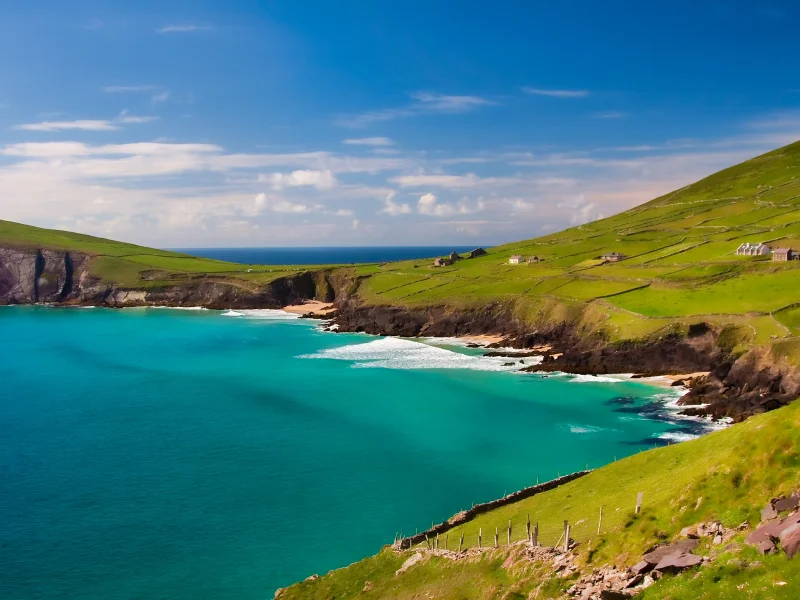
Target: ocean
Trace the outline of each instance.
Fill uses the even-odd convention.
[[[362,246],[358,247],[323,247],[221,248],[177,248],[172,250],[196,256],[244,264],[281,265],[313,265],[387,262],[428,258],[448,255],[453,251],[464,253],[476,248],[477,246],[382,246],[369,247]]]
[[[412,534],[463,509],[557,475],[598,466],[656,444],[690,437],[701,430],[697,423],[671,418],[666,403],[675,398],[675,391],[606,378],[520,374],[503,359],[487,358],[450,340],[420,341],[321,331],[317,323],[277,311],[0,307],[0,547],[0,598],[7,600],[70,599],[91,600],[175,599],[251,600],[271,598],[275,588],[348,564],[379,550],[399,533]]]

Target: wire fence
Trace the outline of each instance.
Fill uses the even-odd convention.
[[[562,546],[566,539],[579,543],[586,543],[601,536],[620,532],[638,514],[646,515],[652,507],[677,503],[674,489],[633,494],[629,503],[623,506],[600,505],[591,513],[580,506],[566,510],[555,520],[551,512],[546,519],[541,519],[534,513],[520,515],[503,522],[492,520],[491,526],[487,526],[484,519],[459,524],[448,530],[439,533],[417,534],[415,541],[422,536],[422,541],[409,545],[413,547],[458,551],[479,548],[484,549],[506,546],[524,541],[537,545],[553,547]],[[396,545],[404,547],[402,540],[397,540]]]

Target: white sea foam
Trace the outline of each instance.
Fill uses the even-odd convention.
[[[295,320],[301,316],[281,310],[271,309],[246,309],[234,310],[230,309],[220,314],[223,316],[246,318],[256,320]]]
[[[298,358],[313,359],[329,359],[351,361],[354,367],[369,368],[414,369],[467,369],[489,371],[515,371],[518,365],[504,366],[508,359],[470,356],[414,341],[398,338],[387,337],[368,342],[324,350],[314,354],[303,355]]]
[[[570,375],[570,381],[578,383],[619,383],[626,380],[623,373],[619,376],[589,375],[582,375]]]
[[[700,436],[697,434],[693,434],[675,431],[669,431],[659,435],[658,438],[674,442],[678,442],[689,441]]]
[[[149,306],[145,308],[149,308],[157,309],[172,310],[197,311],[209,310],[204,307],[198,306],[183,307],[177,306]]]
[[[571,433],[583,434],[594,433],[602,431],[602,428],[594,426],[584,425],[569,425],[568,428]]]

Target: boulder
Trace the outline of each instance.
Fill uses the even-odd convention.
[[[776,511],[781,512],[797,509],[800,504],[800,496],[795,494],[776,500],[773,504]]]
[[[703,562],[701,557],[687,552],[681,552],[665,556],[656,566],[654,570],[664,572],[677,573],[687,568],[699,565]]]
[[[761,521],[764,522],[769,521],[775,519],[779,516],[779,513],[775,506],[774,501],[770,501],[761,511]]]
[[[671,555],[691,552],[699,543],[697,539],[690,539],[657,547],[644,555],[642,559],[651,565],[656,565],[661,562],[664,558]]]
[[[783,531],[800,522],[800,514],[793,514],[781,520],[774,520],[767,523],[763,523],[745,538],[746,543],[756,546],[764,541],[773,541],[779,539]]]
[[[766,540],[758,544],[757,548],[760,554],[764,555],[773,553],[776,551],[776,547],[774,543],[770,540]]]
[[[782,531],[780,535],[780,543],[788,558],[791,559],[800,549],[800,523],[795,523]]]
[[[644,560],[638,563],[631,568],[631,572],[636,576],[642,575],[648,572],[652,569],[654,565]]]

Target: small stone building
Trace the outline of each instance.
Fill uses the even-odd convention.
[[[791,248],[786,247],[782,248],[776,248],[773,252],[772,256],[772,260],[781,262],[786,261],[793,260],[795,254]]]
[[[535,264],[540,262],[540,258],[536,255],[532,256],[530,256],[527,261],[529,265],[531,264]]]
[[[433,265],[435,267],[439,267],[448,266],[452,264],[452,261],[448,258],[441,258],[441,257],[435,259]]]
[[[479,247],[471,251],[467,254],[467,258],[475,258],[477,257],[486,255],[487,253],[485,249]]]
[[[449,261],[454,262],[462,259],[462,257],[456,252],[454,251],[450,253],[449,257]]]
[[[771,249],[764,244],[759,242],[760,243],[742,243],[737,249],[735,254],[738,256],[751,256],[766,255],[770,253]]]
[[[612,252],[606,253],[601,256],[601,259],[608,262],[618,262],[624,260],[628,256],[615,251]]]
[[[515,265],[519,264],[524,263],[524,258],[520,255],[512,255],[509,259],[509,264]]]

